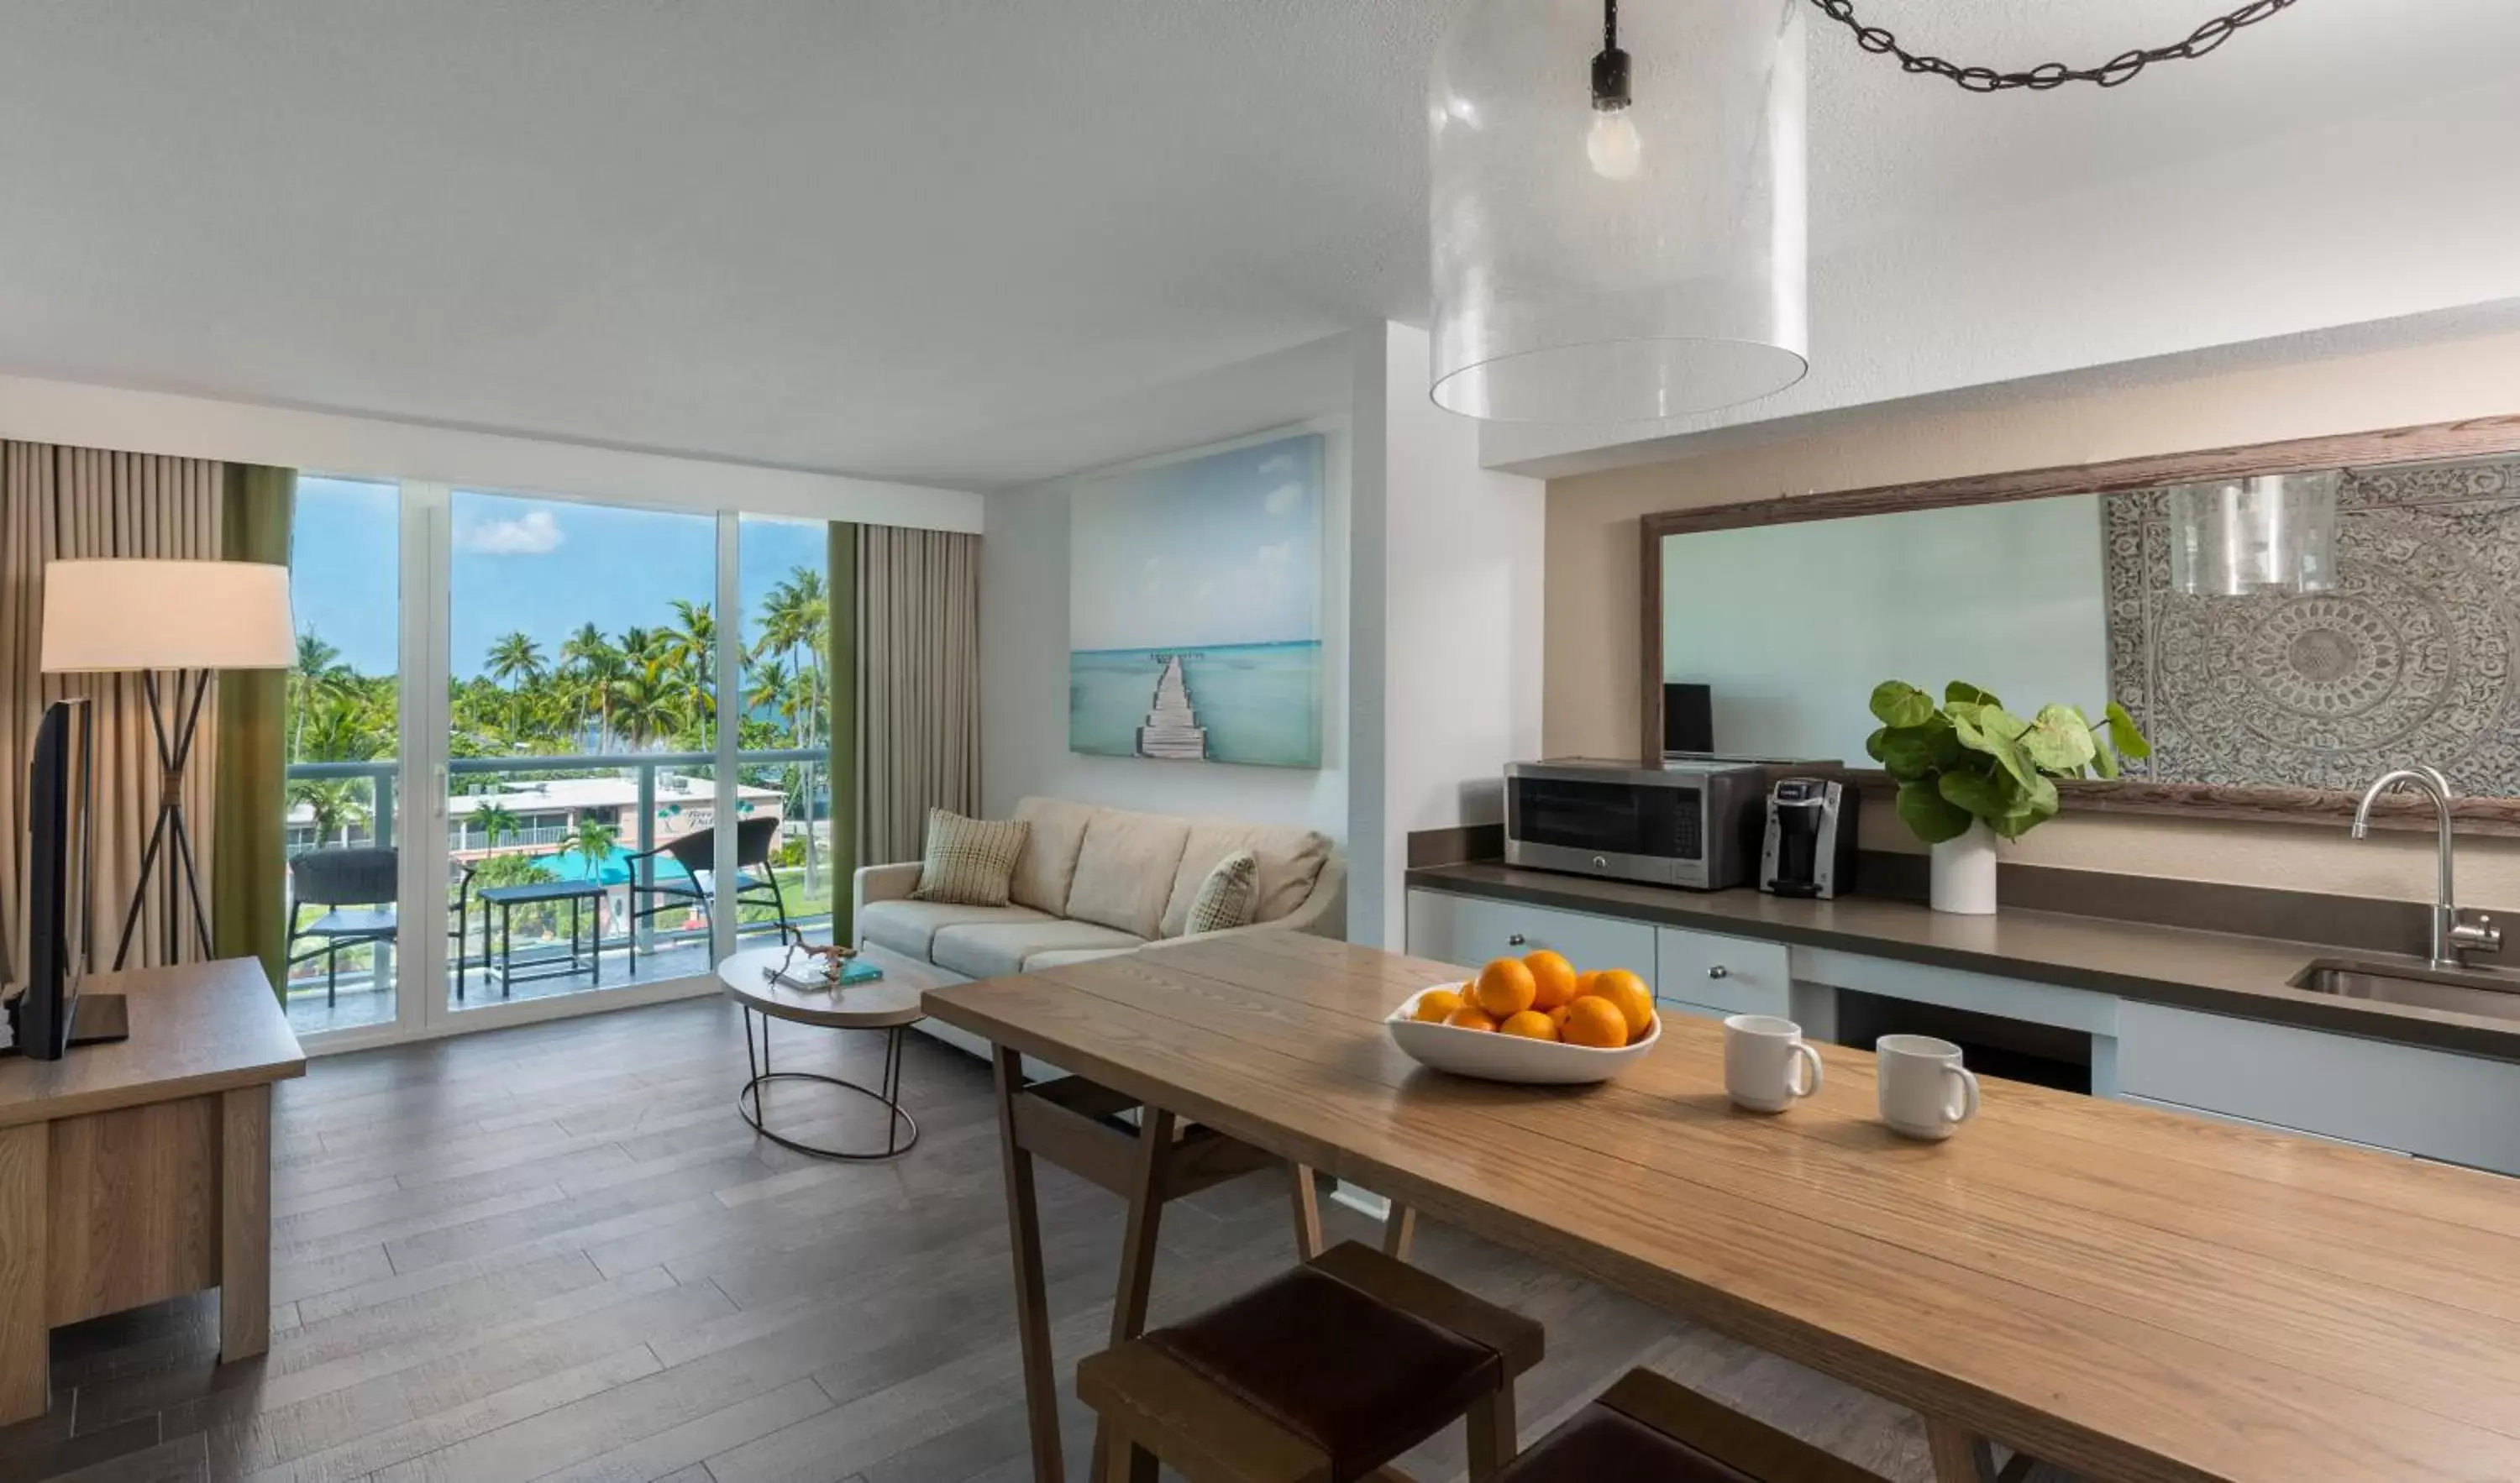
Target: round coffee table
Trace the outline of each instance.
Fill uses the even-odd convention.
[[[922,1016],[918,986],[886,978],[829,990],[796,988],[771,978],[789,959],[789,949],[776,946],[742,951],[722,962],[717,970],[726,994],[743,1008],[750,1079],[737,1097],[739,1113],[757,1133],[784,1146],[815,1156],[855,1161],[879,1161],[905,1154],[919,1140],[917,1121],[900,1104],[899,1090],[904,1033]],[[779,1080],[809,1081],[836,1087],[872,1099],[888,1112],[884,1148],[857,1150],[816,1146],[774,1133],[763,1124],[762,1087]],[[773,1070],[770,1056],[770,1028],[774,1019],[839,1030],[880,1030],[886,1035],[885,1052],[878,1089],[818,1072]],[[802,953],[794,955],[793,966],[802,970],[818,965]],[[751,1030],[756,1012],[762,1017],[757,1056]]]

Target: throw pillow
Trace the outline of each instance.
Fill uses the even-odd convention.
[[[1251,923],[1258,899],[1258,862],[1253,852],[1246,850],[1227,856],[1204,877],[1185,923],[1185,933],[1198,933],[1239,927]]]
[[[1003,907],[1009,903],[1012,878],[1030,828],[1025,822],[976,820],[932,807],[928,814],[920,880],[910,899],[947,904]]]

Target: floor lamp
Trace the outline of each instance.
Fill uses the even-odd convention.
[[[179,886],[191,901],[202,958],[212,953],[198,861],[182,804],[182,789],[212,674],[215,670],[288,668],[295,657],[287,567],[263,563],[170,560],[66,560],[45,565],[41,669],[47,673],[142,673],[160,770],[160,793],[114,959],[114,968],[124,967],[145,904],[150,878],[162,862],[169,876],[164,912],[164,941],[171,956],[180,937]],[[161,689],[159,675],[172,673],[172,702]]]

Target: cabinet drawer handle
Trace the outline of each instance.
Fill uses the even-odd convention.
[[[1710,966],[1707,976],[1711,979],[1716,980],[1727,979],[1731,974],[1728,966],[1720,964]]]
[[[1509,935],[1508,940],[1508,946],[1515,947],[1520,947],[1525,945],[1526,940],[1525,935],[1517,932]]]

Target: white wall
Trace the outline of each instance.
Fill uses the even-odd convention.
[[[135,452],[273,465],[331,474],[435,481],[494,490],[579,497],[696,510],[722,510],[974,532],[981,530],[984,502],[979,494],[761,466],[709,461],[390,421],[23,378],[0,377],[0,437]]]
[[[1004,818],[1023,795],[1040,794],[1158,812],[1306,826],[1347,841],[1350,781],[1347,730],[1350,642],[1348,616],[1351,435],[1346,418],[1323,418],[989,496],[987,536],[983,543],[981,640],[984,806],[990,815]],[[1069,503],[1077,485],[1134,468],[1301,432],[1318,430],[1326,437],[1324,535],[1324,765],[1319,771],[1078,755],[1068,751]]]
[[[1594,427],[1493,424],[1484,436],[1487,463],[1555,477],[1688,455],[1688,434],[2259,341],[2501,303],[2520,296],[2520,193],[2484,184],[2509,182],[2508,138],[2520,118],[2520,92],[2503,79],[2484,88],[2443,89],[2394,111],[2344,113],[2324,128],[2198,150],[2178,165],[2032,202],[1999,202],[1973,213],[1940,213],[1849,243],[1810,263],[1812,372],[1801,384],[1760,402],[1698,418]],[[2142,110],[2141,96],[2132,90],[2113,97],[2115,107]],[[1970,98],[1988,127],[2002,107]],[[2055,166],[2068,179],[2077,165],[2067,157]],[[2455,225],[2426,227],[2447,210]]]
[[[1362,337],[1355,392],[1359,431],[1355,515],[1355,656],[1351,730],[1355,762],[1349,934],[1354,941],[1399,948],[1405,941],[1402,879],[1410,831],[1503,820],[1501,768],[1540,755],[1546,512],[1543,482],[1480,468],[1478,424],[1437,409],[1426,394],[1427,336],[1409,326],[1387,324]]]

